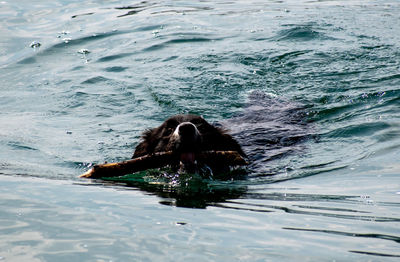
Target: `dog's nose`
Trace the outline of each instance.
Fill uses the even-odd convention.
[[[200,133],[197,128],[193,123],[187,122],[183,122],[177,126],[174,132],[173,138],[172,140],[175,147],[176,151],[183,152],[195,152],[199,150],[200,143],[201,139],[201,137]]]
[[[178,127],[178,132],[180,136],[185,137],[191,137],[195,138],[196,137],[198,132],[196,127],[193,123],[187,122],[183,122],[185,123],[181,123]]]

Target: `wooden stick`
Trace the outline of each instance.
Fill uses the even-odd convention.
[[[128,174],[153,168],[159,168],[175,162],[179,163],[179,159],[173,152],[169,151],[170,152],[164,152],[147,155],[122,162],[101,164],[102,165],[96,165],[91,169],[78,177],[82,178],[90,178],[111,177],[122,176]],[[196,159],[200,162],[210,165],[214,165],[220,163],[225,163],[231,166],[240,166],[248,164],[237,151],[205,151],[207,152],[202,152],[196,155]]]

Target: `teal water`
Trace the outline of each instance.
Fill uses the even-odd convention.
[[[0,260],[9,261],[198,261],[394,261],[399,260],[400,226],[400,115],[399,111],[400,83],[400,3],[396,1],[88,1],[20,1],[0,1],[0,202]],[[158,125],[166,118],[176,113],[193,113],[202,115],[208,120],[229,128],[249,156],[250,165],[246,176],[226,181],[188,177],[180,179],[157,179],[150,173],[139,174],[120,181],[88,181],[76,178],[94,164],[129,159],[144,129]]]

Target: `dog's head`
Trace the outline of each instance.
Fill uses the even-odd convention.
[[[176,154],[178,160],[185,171],[193,172],[193,168],[196,169],[198,164],[196,158],[197,153],[204,151],[232,150],[238,152],[244,156],[244,154],[237,142],[228,134],[222,129],[209,124],[204,118],[196,115],[176,115],[166,120],[158,127],[149,130],[144,133],[142,142],[135,148],[134,158],[158,152],[162,152],[171,151]],[[220,167],[226,167],[226,163],[220,163]]]
[[[176,115],[164,121],[163,124],[158,127],[145,132],[143,138],[143,142],[139,144],[135,151],[134,157],[152,153],[170,151],[174,152],[185,166],[192,166],[196,164],[196,160],[195,157],[197,153],[203,150],[203,144],[202,133],[198,130],[201,129],[208,128],[208,124],[202,117],[194,115]]]
[[[202,135],[198,129],[197,125],[201,125],[204,120],[200,117],[196,116],[186,116],[176,116],[169,119],[164,123],[165,125],[160,127],[163,130],[160,130],[164,139],[160,142],[158,146],[160,150],[171,151],[178,155],[181,165],[184,169],[188,171],[192,171],[196,166],[196,154],[202,150],[202,141],[203,143]]]

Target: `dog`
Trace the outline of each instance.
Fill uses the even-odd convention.
[[[196,173],[199,169],[203,168],[197,160],[195,155],[203,151],[237,151],[242,157],[246,157],[246,155],[236,140],[224,129],[213,125],[207,122],[203,117],[196,115],[186,115],[182,114],[173,116],[164,121],[159,127],[147,130],[143,133],[141,142],[136,147],[132,158],[135,158],[160,152],[164,152],[171,151],[178,156],[179,163],[171,163],[171,167],[179,167],[180,172]],[[213,174],[230,171],[230,166],[226,163],[220,163],[205,167]]]

